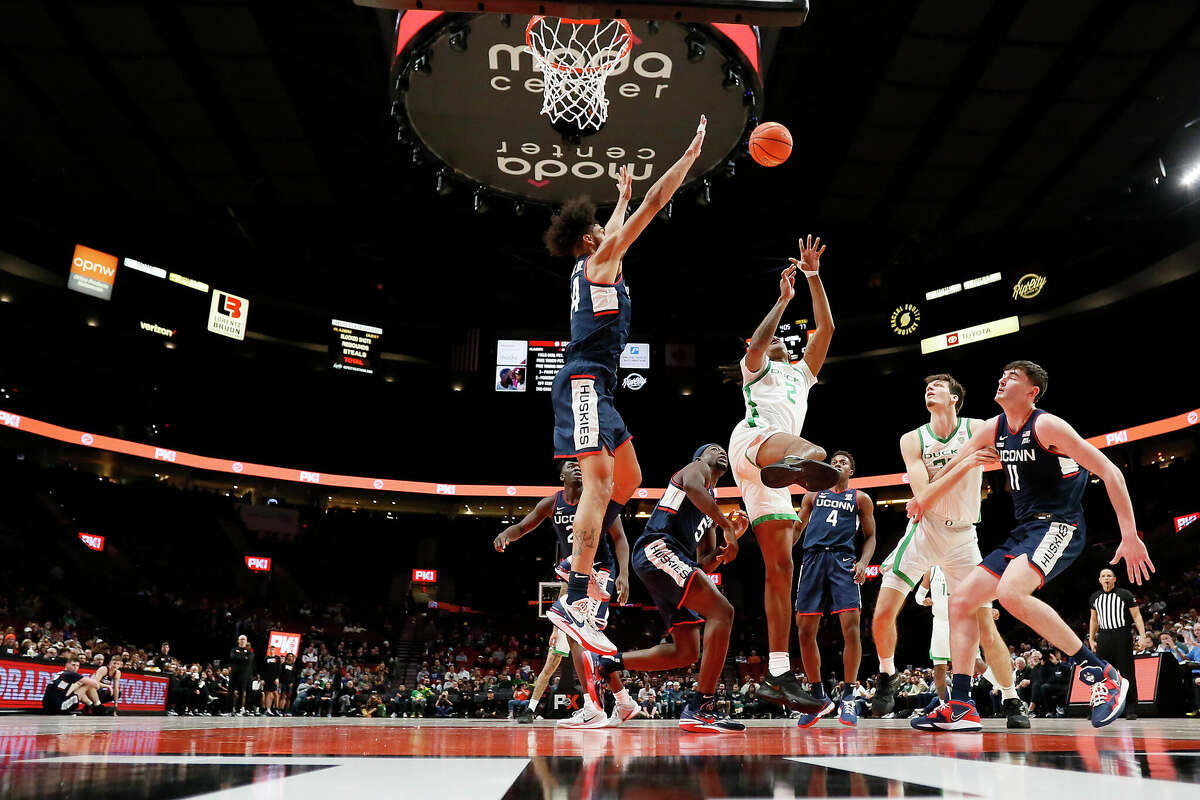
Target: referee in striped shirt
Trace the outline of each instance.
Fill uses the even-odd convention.
[[[1125,715],[1126,719],[1137,719],[1136,708],[1138,701],[1130,628],[1131,620],[1136,625],[1139,635],[1145,635],[1145,627],[1139,608],[1133,595],[1128,589],[1116,588],[1116,577],[1113,569],[1105,568],[1099,574],[1100,589],[1090,597],[1091,610],[1089,628],[1090,647],[1099,657],[1112,663],[1129,682],[1129,692]]]

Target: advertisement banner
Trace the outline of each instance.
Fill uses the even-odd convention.
[[[213,290],[207,328],[211,332],[239,340],[244,340],[247,324],[249,301],[245,299],[220,290]]]
[[[117,257],[82,245],[76,245],[73,257],[67,288],[81,293],[107,300],[111,298],[118,262]]]
[[[41,710],[43,694],[52,679],[63,671],[62,664],[52,664],[38,660],[0,656],[0,710]],[[128,672],[123,671],[120,682],[119,708],[121,712],[165,712],[169,679],[164,675]],[[80,673],[87,676],[94,674],[95,668],[82,666]]]
[[[289,653],[299,656],[300,634],[277,631],[270,631],[268,643],[268,652],[273,647],[278,654],[285,655]]]

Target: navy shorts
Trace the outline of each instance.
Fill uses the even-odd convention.
[[[861,609],[861,589],[854,581],[854,570],[855,558],[852,551],[841,549],[814,548],[804,551],[797,586],[795,609],[798,614],[805,615],[837,614],[842,612]]]
[[[556,458],[569,458],[607,451],[612,453],[632,438],[613,402],[613,390],[617,379],[611,369],[593,362],[576,361],[567,363],[556,376],[552,385],[551,398],[554,414],[554,450]]]
[[[1019,524],[1003,544],[983,558],[980,566],[997,577],[1002,576],[1010,560],[1026,554],[1030,565],[1042,576],[1042,585],[1057,576],[1081,554],[1086,544],[1086,529],[1082,521],[1078,524],[1050,519],[1036,519]]]
[[[694,612],[684,607],[688,591],[695,580],[708,580],[694,560],[682,552],[679,545],[674,543],[668,538],[642,538],[637,541],[631,556],[631,568],[639,577],[651,595],[669,632],[677,626],[702,623],[704,619]]]

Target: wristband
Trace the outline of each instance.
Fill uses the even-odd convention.
[[[914,599],[918,605],[922,605],[928,594],[928,590],[923,584],[916,589]]]
[[[819,270],[814,270],[810,271],[805,269],[801,266],[800,270],[806,278],[817,277],[819,274]]]

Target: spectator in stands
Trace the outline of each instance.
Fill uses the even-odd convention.
[[[677,719],[682,711],[684,700],[678,681],[667,681],[659,695],[659,702],[662,718]]]
[[[527,686],[523,682],[514,689],[512,699],[508,701],[508,718],[513,719],[516,714],[521,712],[527,707],[530,696],[530,692]]]
[[[1155,652],[1153,640],[1147,633],[1137,637],[1135,655],[1151,655]]]

